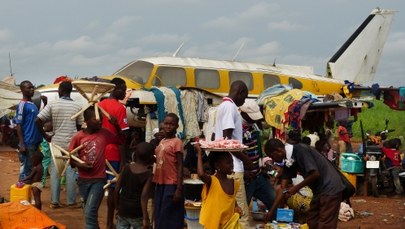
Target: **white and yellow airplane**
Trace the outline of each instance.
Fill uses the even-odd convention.
[[[112,75],[128,77],[146,88],[154,86],[172,86],[195,87],[220,95],[226,95],[232,82],[238,80],[242,80],[248,85],[250,97],[256,97],[265,89],[276,84],[290,84],[294,88],[300,89],[311,92],[317,95],[324,95],[334,93],[344,94],[345,80],[359,84],[373,81],[389,29],[395,11],[378,9],[374,10],[327,63],[325,76],[315,75],[312,67],[274,64],[261,64],[233,61],[228,61],[194,58],[185,58],[175,56],[143,58],[129,63],[117,71]]]
[[[157,103],[153,93],[142,88],[148,89],[152,87],[173,86],[187,88],[195,88],[206,91],[206,98],[213,100],[215,105],[221,101],[221,96],[227,95],[232,81],[243,80],[249,88],[249,97],[254,98],[267,88],[277,84],[288,84],[295,88],[311,92],[317,95],[323,95],[337,93],[344,95],[349,92],[352,96],[361,96],[364,91],[369,92],[371,88],[358,86],[354,87],[355,90],[346,91],[347,87],[344,81],[360,83],[369,82],[373,80],[389,30],[395,12],[390,10],[375,9],[327,63],[325,76],[315,75],[312,67],[274,64],[262,64],[233,61],[225,61],[196,58],[185,58],[176,56],[143,58],[129,63],[110,76],[100,77],[106,79],[111,79],[115,77],[122,77],[126,80],[128,88],[133,89],[129,99],[140,108],[144,105],[153,105]],[[57,85],[50,85],[38,89],[41,94],[47,96],[49,102],[58,98]],[[85,99],[78,93],[73,93],[72,98],[78,102],[85,103]],[[135,114],[131,112],[131,108],[127,108],[128,120],[134,120]],[[397,93],[398,89],[389,88],[392,92]],[[138,123],[134,121],[132,125],[137,127]]]

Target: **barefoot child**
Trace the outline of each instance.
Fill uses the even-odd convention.
[[[42,161],[43,157],[42,153],[41,153],[37,151],[31,155],[31,159],[33,166],[32,170],[30,175],[23,179],[22,181],[30,181],[27,183],[30,183],[32,188],[32,192],[34,197],[35,203],[35,207],[40,210],[41,210],[42,206],[41,201],[41,194],[43,186],[42,182],[43,170]]]
[[[178,138],[176,138],[176,131],[179,125],[179,119],[177,115],[173,113],[166,114],[163,124],[163,129],[165,134],[165,138],[161,140],[155,151],[156,157],[156,168],[154,173],[153,182],[156,182],[154,209],[155,229],[184,229],[184,199],[182,190],[183,180],[183,148],[182,141]]]
[[[117,181],[115,191],[115,204],[118,214],[117,229],[130,229],[131,227],[135,229],[142,228],[149,228],[150,224],[149,216],[147,210],[147,205],[152,184],[152,169],[154,148],[152,144],[143,142],[136,145],[134,155],[135,160],[124,167]]]
[[[121,129],[118,124],[117,119],[113,116],[111,116],[110,122],[117,128],[118,135],[113,134],[109,131],[101,127],[102,116],[98,121],[95,116],[95,110],[93,105],[84,111],[84,120],[87,126],[86,128],[78,132],[73,136],[69,146],[69,152],[83,144],[83,148],[78,153],[79,158],[85,162],[83,163],[79,163],[75,160],[71,160],[72,167],[77,166],[79,175],[77,183],[78,183],[80,194],[84,201],[84,209],[85,227],[86,229],[95,228],[99,228],[98,219],[98,210],[102,200],[104,193],[103,187],[106,182],[106,176],[105,167],[106,169],[105,155],[104,151],[107,144],[122,144],[124,139],[121,133]]]
[[[48,168],[50,164],[51,160],[51,153],[48,141],[47,142],[46,138],[43,138],[43,140],[40,145],[40,149],[43,155],[42,165],[43,167],[43,176],[42,181],[43,187],[45,187],[46,181],[48,174]],[[43,128],[45,132],[48,136],[52,136],[53,134],[52,130],[53,130],[52,122],[50,121],[49,121],[45,123]]]
[[[215,171],[214,175],[209,175],[204,172],[200,145],[197,143],[195,147],[197,152],[198,158],[197,171],[200,178],[204,183],[202,194],[202,205],[199,222],[207,229],[241,229],[241,225],[239,223],[239,216],[242,210],[237,206],[236,199],[236,193],[240,186],[239,182],[233,179],[229,179],[227,176],[233,174],[233,160],[231,154],[228,152],[211,152],[209,156],[209,161],[211,169]]]

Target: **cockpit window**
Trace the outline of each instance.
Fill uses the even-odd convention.
[[[153,68],[153,64],[143,61],[136,61],[136,62],[126,66],[114,73],[114,75],[117,75],[127,77],[133,80],[138,83],[142,84],[142,85],[146,83],[147,82],[149,78]]]
[[[170,67],[160,66],[162,67],[158,67],[153,84],[155,86],[186,86],[186,73],[184,69],[182,68],[174,67]]]

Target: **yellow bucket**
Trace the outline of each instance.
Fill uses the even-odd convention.
[[[22,188],[17,188],[15,184],[12,184],[10,188],[10,202],[24,200],[30,201],[31,199],[31,185],[25,184],[24,185]]]
[[[349,181],[355,188],[357,191],[357,187],[356,185],[357,181],[357,177],[356,174],[347,173],[342,171],[342,173]]]

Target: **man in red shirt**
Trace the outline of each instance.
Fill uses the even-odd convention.
[[[120,78],[115,78],[111,80],[111,83],[115,84],[115,88],[111,93],[109,98],[102,100],[99,104],[99,106],[112,116],[116,117],[121,130],[125,132],[129,130],[125,106],[118,101],[125,98],[126,94],[126,86],[125,81]],[[107,159],[118,173],[125,163],[125,151],[123,145],[112,144],[106,145],[105,151],[106,161]],[[107,229],[115,228],[113,221],[115,205],[114,207],[114,190],[115,186],[111,185],[108,190],[107,207]],[[104,117],[102,123],[102,127],[105,128],[115,135],[117,132],[113,125],[109,122],[108,118]],[[107,174],[107,179],[112,180],[113,178],[112,176]]]
[[[347,122],[346,120],[343,120],[339,121],[339,124],[337,132],[338,132],[339,146],[339,153],[350,152],[352,152],[352,147],[350,139],[350,134],[347,129],[346,126]]]

